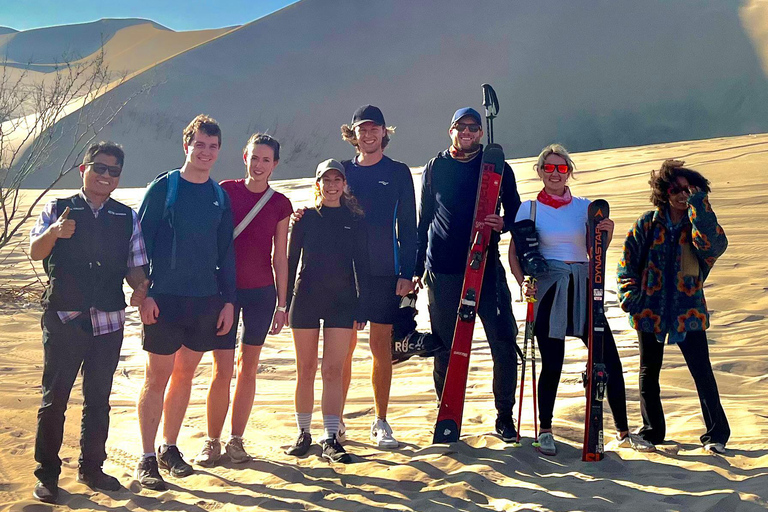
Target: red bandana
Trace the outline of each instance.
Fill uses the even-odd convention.
[[[544,189],[538,194],[537,199],[541,203],[556,209],[562,206],[569,204],[572,200],[572,196],[568,187],[566,187],[565,195],[561,196],[557,196],[547,193]]]
[[[473,151],[467,152],[460,150],[451,145],[449,149],[450,154],[453,159],[462,162],[467,162],[471,160],[479,153],[483,146],[480,146]]]

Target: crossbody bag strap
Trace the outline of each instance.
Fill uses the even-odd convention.
[[[233,239],[237,238],[242,233],[255,217],[262,209],[274,194],[274,189],[268,188],[264,194],[244,218],[235,228],[233,234]]]

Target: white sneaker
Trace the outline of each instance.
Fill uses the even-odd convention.
[[[722,443],[708,443],[703,447],[711,453],[716,454],[721,454],[721,455],[726,453],[725,445]]]
[[[646,440],[641,435],[629,433],[629,434],[622,438],[621,439],[617,433],[616,440],[619,448],[631,448],[639,452],[652,452],[656,450],[656,448],[654,444]]]
[[[546,432],[539,435],[539,441],[540,445],[538,449],[541,453],[545,455],[552,456],[556,455],[557,449],[554,440],[553,434],[550,432]]]
[[[194,459],[196,463],[202,466],[209,467],[213,466],[221,457],[221,442],[217,439],[215,440],[208,438],[204,440],[204,445],[199,454]]]
[[[243,441],[241,437],[231,437],[225,446],[225,450],[231,461],[235,463],[242,463],[251,461],[252,457],[248,454],[243,445]]]
[[[346,427],[343,421],[341,421],[339,425],[339,429],[337,435],[336,434],[336,439],[339,443],[343,443],[347,441],[346,434]]]
[[[372,440],[377,442],[377,447],[385,449],[396,449],[399,445],[398,441],[392,436],[392,430],[387,421],[380,419],[376,419],[371,426],[371,432],[370,436]]]

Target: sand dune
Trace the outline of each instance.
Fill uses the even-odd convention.
[[[516,2],[493,0],[471,5],[458,0],[357,2],[353,0],[305,0],[178,55],[123,85],[107,96],[117,103],[137,90],[144,81],[160,81],[150,96],[135,99],[102,135],[123,143],[130,153],[143,154],[152,166],[140,161],[126,177],[128,185],[141,186],[160,172],[180,164],[179,133],[191,118],[203,111],[223,124],[224,144],[220,159],[222,176],[233,177],[240,173],[240,148],[252,131],[267,130],[283,141],[290,159],[282,162],[281,177],[305,177],[320,159],[350,155],[350,147],[340,139],[338,128],[360,104],[373,103],[381,107],[388,122],[398,127],[389,154],[413,166],[421,165],[446,146],[446,132],[452,111],[467,104],[480,109],[480,83],[488,82],[495,86],[502,105],[495,132],[511,157],[536,154],[543,141],[558,140],[579,151],[768,131],[768,84],[765,67],[764,4],[763,0],[711,2],[706,0],[652,1]],[[47,180],[42,172],[28,186],[39,186]],[[65,119],[61,129],[72,128]]]
[[[670,440],[651,455],[608,447],[607,459],[599,463],[580,462],[584,401],[579,375],[584,366],[585,350],[579,341],[569,340],[555,414],[555,429],[562,446],[557,458],[542,457],[531,446],[531,409],[527,403],[521,428],[525,438],[520,448],[505,446],[491,431],[495,415],[491,393],[491,357],[481,329],[476,332],[461,442],[454,445],[429,445],[436,413],[429,360],[412,360],[396,367],[389,418],[404,447],[391,453],[374,448],[367,437],[374,406],[368,377],[371,363],[365,332],[354,357],[354,374],[347,411],[348,449],[355,455],[355,464],[330,466],[321,460],[316,446],[307,457],[297,460],[282,453],[293,437],[293,350],[289,332],[268,338],[263,352],[254,411],[246,433],[247,447],[257,458],[244,466],[223,462],[185,479],[169,479],[170,489],[163,493],[141,492],[132,476],[139,450],[134,402],[144,374],[137,313],[130,308],[123,352],[115,377],[108,469],[127,487],[114,493],[96,493],[75,481],[81,401],[79,386],[74,390],[64,439],[61,510],[142,511],[152,510],[203,511],[238,511],[257,507],[270,510],[366,511],[371,510],[434,511],[527,510],[550,511],[579,510],[599,511],[628,510],[755,511],[768,509],[768,337],[768,303],[765,217],[768,212],[768,190],[760,170],[768,167],[768,134],[596,151],[573,155],[578,167],[573,193],[609,201],[616,225],[616,241],[608,257],[608,315],[624,364],[630,423],[633,428],[640,422],[637,386],[638,358],[636,340],[617,304],[614,285],[619,241],[636,217],[649,208],[647,174],[666,157],[682,158],[712,180],[711,202],[729,238],[729,249],[716,265],[707,283],[707,298],[713,314],[709,334],[712,361],[733,434],[726,457],[707,455],[697,443],[704,426],[695,389],[678,349],[667,349],[661,381]],[[4,303],[0,310],[0,446],[0,512],[44,510],[31,499],[35,418],[39,397],[42,352],[40,347],[39,310],[16,303]],[[198,371],[189,411],[180,440],[181,451],[191,456],[199,449],[205,430],[205,389],[210,373],[210,356],[206,356]],[[0,252],[0,282],[22,285],[35,279],[20,249]],[[539,188],[528,159],[511,161],[523,199],[532,198]],[[296,205],[309,203],[311,181],[306,179],[275,182],[275,188],[288,194]],[[122,189],[116,196],[134,206],[140,202],[142,189]],[[426,307],[421,303],[420,328],[428,329]],[[522,304],[513,304],[517,319],[523,318]],[[315,416],[315,432],[320,424],[319,411]]]

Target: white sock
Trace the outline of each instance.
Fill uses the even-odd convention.
[[[312,412],[304,413],[296,412],[295,415],[298,428],[299,432],[303,431],[310,434],[312,416]]]
[[[340,416],[336,415],[323,415],[323,421],[325,433],[325,439],[330,439],[336,436],[339,430]]]
[[[156,453],[154,452],[150,452],[148,453],[143,453],[142,455],[142,459],[153,458],[151,457],[156,457]]]

